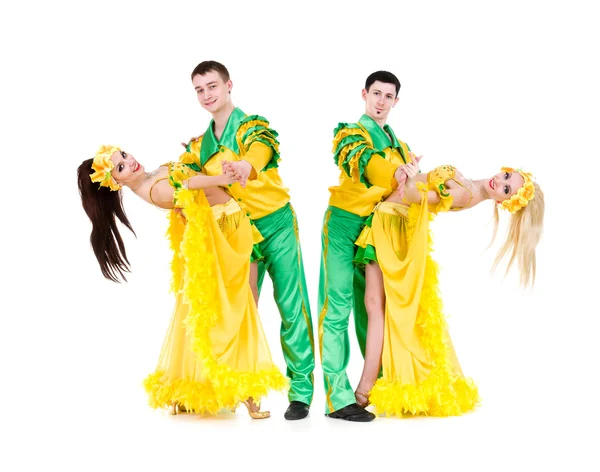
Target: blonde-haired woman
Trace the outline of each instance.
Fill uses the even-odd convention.
[[[356,264],[365,266],[366,278],[365,302],[368,314],[368,326],[364,368],[355,394],[357,402],[363,406],[373,404],[378,414],[401,416],[410,415],[453,416],[472,410],[479,401],[477,388],[472,380],[463,375],[447,331],[438,284],[437,265],[431,256],[431,240],[429,222],[433,214],[445,211],[466,210],[487,200],[495,201],[495,237],[498,225],[498,208],[506,209],[511,215],[507,236],[495,260],[494,267],[508,256],[507,272],[515,262],[519,269],[521,285],[526,286],[534,283],[536,266],[535,250],[541,235],[544,211],[544,195],[530,174],[519,169],[505,168],[493,177],[474,181],[465,178],[452,165],[441,166],[426,174],[419,174],[418,158],[403,167],[408,178],[404,189],[393,193],[386,201],[380,203],[369,218],[357,242]]]

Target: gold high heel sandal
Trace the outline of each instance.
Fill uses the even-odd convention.
[[[270,417],[270,411],[260,411],[260,406],[255,404],[252,398],[250,398],[247,400],[239,402],[245,405],[251,418],[256,419],[264,419]],[[235,413],[237,405],[230,410]]]
[[[170,406],[169,411],[171,415],[177,415],[181,413],[187,413],[188,411],[183,404],[178,403],[176,402],[172,402]]]
[[[355,396],[356,402],[360,407],[365,408],[370,405],[370,401],[369,399],[370,395],[361,392],[357,391],[355,391]],[[365,401],[360,401],[359,399],[359,395],[361,398],[362,396]]]

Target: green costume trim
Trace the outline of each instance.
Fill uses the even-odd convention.
[[[384,125],[385,131],[375,122],[372,118],[365,114],[363,114],[359,120],[359,122],[368,132],[372,140],[374,148],[381,151],[389,147],[398,147],[399,145],[397,141],[393,143],[385,132],[390,128],[388,124]]]
[[[213,128],[214,120],[211,120],[202,140],[200,152],[200,164],[202,168],[210,158],[223,147],[228,148],[238,156],[240,152],[236,139],[237,132],[246,115],[243,111],[236,107],[229,117],[220,140],[215,137]]]
[[[260,248],[260,244],[254,244],[253,246],[250,261],[251,259],[251,263],[256,262],[258,262],[264,260],[264,256]]]
[[[353,263],[362,268],[372,262],[378,263],[376,251],[375,247],[369,244],[364,248],[358,245],[354,258]],[[363,228],[372,226],[373,212],[363,224]]]
[[[388,147],[397,148],[404,162],[407,163],[407,157],[403,149],[392,128],[387,124],[384,125],[383,129],[370,117],[365,114],[360,118],[359,123],[367,129],[376,149],[382,151]],[[406,144],[409,151],[410,151],[410,147]]]

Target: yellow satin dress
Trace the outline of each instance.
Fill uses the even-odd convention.
[[[172,262],[173,290],[176,296],[175,308],[163,345],[155,372],[147,377],[144,382],[151,406],[155,408],[182,405],[187,411],[215,414],[222,409],[231,409],[239,402],[252,397],[257,401],[271,390],[282,390],[288,387],[288,380],[273,363],[249,283],[250,257],[254,240],[251,223],[234,199],[210,207],[203,191],[195,191],[179,188],[175,192],[176,205],[184,210],[186,219],[174,211],[170,212],[169,236],[174,255]],[[170,169],[170,176],[181,177],[176,171],[181,167]]]
[[[426,202],[427,185],[420,185],[423,197],[421,204],[409,206],[384,201],[377,205],[371,218],[356,242],[358,247],[356,263],[377,262],[382,271],[386,299],[384,337],[382,360],[382,375],[376,382],[370,394],[370,401],[378,414],[401,416],[408,415],[452,416],[460,415],[473,409],[479,401],[478,391],[473,381],[463,375],[448,332],[438,285],[438,266],[431,256],[432,246],[429,224],[432,214]],[[438,179],[430,179],[431,188],[439,184]]]

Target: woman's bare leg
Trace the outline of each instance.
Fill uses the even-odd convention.
[[[383,344],[385,313],[385,295],[383,281],[383,276],[378,264],[371,262],[365,269],[366,282],[365,299],[365,304],[368,316],[368,324],[366,341],[365,358],[364,366],[360,381],[356,390],[356,396],[357,402],[362,406],[368,404],[368,395],[378,377],[381,366],[381,359]]]

